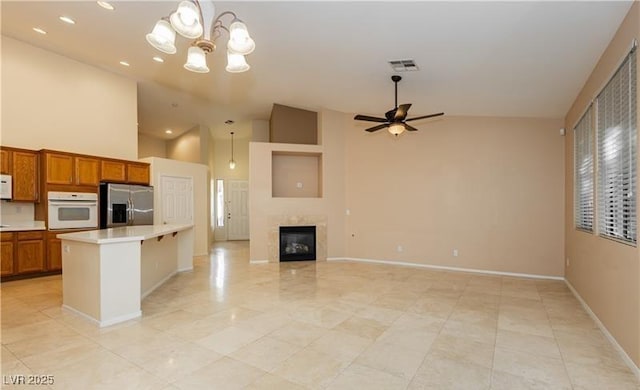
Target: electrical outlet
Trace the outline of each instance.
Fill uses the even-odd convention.
[[[398,245],[397,248],[397,252],[403,252],[404,249],[402,245]]]
[[[66,253],[70,253],[70,247],[69,245],[65,245],[64,248],[64,252]]]
[[[566,267],[570,267],[570,258],[567,257],[566,260]]]
[[[453,249],[452,255],[454,256],[452,257],[458,257],[459,253],[457,249]]]

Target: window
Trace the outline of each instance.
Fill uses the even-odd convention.
[[[593,140],[592,117],[592,107],[589,108],[574,128],[574,210],[575,224],[576,228],[589,231],[593,231],[594,208],[594,163]]]
[[[634,243],[636,242],[636,166],[637,142],[636,115],[636,57],[634,49],[628,56],[597,98],[597,106],[598,208],[598,230],[600,235]]]
[[[216,182],[217,189],[216,192],[216,223],[218,227],[224,227],[225,214],[224,205],[224,180],[218,179]]]

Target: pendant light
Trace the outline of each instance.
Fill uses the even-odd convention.
[[[229,162],[229,168],[233,170],[236,166],[236,163],[233,157],[233,144],[234,132],[231,132],[231,158]]]

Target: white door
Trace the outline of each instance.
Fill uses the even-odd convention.
[[[193,179],[189,177],[161,176],[161,192],[160,196],[161,200],[162,220],[162,224],[193,224]]]
[[[249,240],[249,223],[248,200],[248,191],[249,185],[248,181],[230,180],[228,182],[227,224],[228,234],[228,240]]]

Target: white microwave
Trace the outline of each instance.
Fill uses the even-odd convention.
[[[98,195],[95,193],[86,193],[64,192],[50,191],[48,194],[48,228],[52,230],[61,229],[98,228]]]
[[[0,175],[0,199],[11,200],[12,198],[12,176],[10,175]]]

